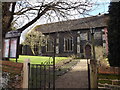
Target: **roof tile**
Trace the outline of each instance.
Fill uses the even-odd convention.
[[[85,29],[99,27],[103,27],[107,26],[107,22],[109,18],[108,15],[109,14],[103,14],[105,15],[95,16],[89,17],[77,19],[72,20],[64,21],[53,23],[45,24],[36,26],[35,29],[35,30],[39,31],[43,33],[51,33],[55,32],[68,31],[81,29]]]

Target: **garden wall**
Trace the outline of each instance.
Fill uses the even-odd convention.
[[[100,66],[102,67],[98,67],[98,73],[103,74],[115,74],[120,75],[120,67],[106,67]]]
[[[2,64],[2,82],[3,80],[2,85],[3,83],[2,88],[22,88],[23,76],[23,63],[19,63],[8,61],[2,61],[0,60],[1,63],[0,64]]]
[[[109,67],[101,66],[99,67],[98,68],[98,87],[101,88],[101,87],[107,89],[111,89],[109,90],[113,89],[116,90],[120,90],[120,67]]]

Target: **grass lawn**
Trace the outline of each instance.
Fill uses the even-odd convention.
[[[18,59],[18,62],[23,63],[24,60],[26,59],[30,59],[30,63],[33,64],[39,64],[47,62],[50,60],[51,63],[53,60],[53,58],[52,57],[40,56],[30,56],[24,55],[20,55]],[[57,63],[62,60],[68,59],[68,57],[55,57],[55,62]],[[16,60],[14,59],[10,59],[10,61],[12,61],[16,62]]]

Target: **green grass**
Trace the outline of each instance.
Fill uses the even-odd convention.
[[[30,59],[30,63],[33,64],[39,64],[47,62],[49,62],[49,59],[51,63],[53,60],[53,58],[52,57],[40,56],[30,56],[24,55],[20,55],[17,61],[21,63],[23,63],[25,59]],[[68,57],[55,57],[55,63],[57,63],[62,60],[68,59]],[[15,62],[17,60],[15,59],[11,59],[9,60]]]

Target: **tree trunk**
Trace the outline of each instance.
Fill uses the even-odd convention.
[[[41,55],[41,46],[38,46],[38,54]]]
[[[4,44],[3,41],[5,37],[5,35],[7,32],[13,30],[11,28],[11,24],[13,20],[13,15],[15,8],[16,2],[2,2],[1,4],[0,2],[1,6],[1,12],[2,16],[1,14],[2,21],[1,19],[2,24],[2,28],[0,30],[2,30],[0,33],[1,33],[0,36],[0,41],[1,45],[0,46],[0,50],[1,54],[0,55],[0,59],[2,59],[3,51],[4,46],[3,48]],[[11,11],[10,12],[10,7],[12,3]]]
[[[31,48],[31,50],[33,54],[34,56],[35,54],[34,48]]]
[[[2,3],[0,1],[0,60],[2,60]]]
[[[2,31],[3,29],[2,36],[4,39],[6,32],[10,31],[10,26],[11,12],[9,10],[11,2],[3,2],[2,5]]]

